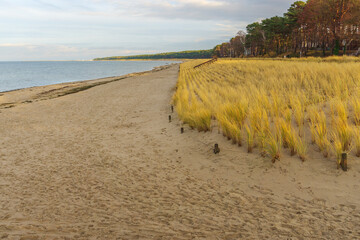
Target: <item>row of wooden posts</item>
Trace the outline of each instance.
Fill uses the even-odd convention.
[[[214,146],[213,150],[214,154],[216,154],[220,153],[220,149],[218,144],[216,143]],[[168,115],[169,123],[172,121],[172,117],[170,114],[169,117]],[[184,129],[182,126],[180,130],[181,132],[182,135],[184,133]],[[171,106],[171,110],[172,114],[174,112],[174,108],[172,104]]]
[[[173,113],[174,112],[174,108],[172,104],[171,106],[171,112]],[[184,132],[184,128],[182,126],[181,128],[181,134],[185,133]],[[168,118],[169,118],[169,124],[172,120],[172,118],[170,114]]]
[[[194,69],[198,68],[205,65],[213,63],[219,59],[216,58],[214,58],[210,60],[195,66],[194,65]]]
[[[341,158],[341,160],[340,165],[343,170],[343,171],[347,171],[348,170],[347,163],[347,153],[342,153]],[[214,154],[218,154],[220,151],[219,145],[216,143],[214,146],[214,150],[213,148]],[[174,113],[174,107],[175,106],[171,105],[171,112]],[[169,120],[169,124],[172,120],[172,116],[170,115],[168,116]],[[182,126],[181,128],[181,134],[185,133],[184,132],[184,128]]]

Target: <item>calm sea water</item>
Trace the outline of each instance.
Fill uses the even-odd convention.
[[[175,63],[174,61],[82,61],[66,61],[62,62],[0,62],[0,92],[23,88],[69,82],[95,79],[99,78],[124,75],[130,73],[151,70],[155,67]]]

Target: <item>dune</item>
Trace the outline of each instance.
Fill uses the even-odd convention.
[[[0,94],[0,239],[356,239],[360,237],[360,160],[354,157],[349,159],[349,171],[345,172],[336,169],[336,164],[321,157],[321,153],[313,151],[305,163],[285,156],[275,164],[257,154],[248,154],[245,147],[241,148],[228,141],[215,129],[211,132],[201,133],[184,126],[184,133],[179,132],[182,126],[175,113],[171,112],[170,101],[175,89],[179,66],[175,64],[169,67],[145,73],[81,83],[63,84],[19,90]],[[215,155],[212,149],[215,143],[219,143],[220,153]],[[99,81],[103,83],[86,87]],[[167,120],[172,114],[172,121]]]

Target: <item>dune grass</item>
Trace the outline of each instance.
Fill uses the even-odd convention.
[[[349,152],[353,149],[360,149],[360,138],[355,126],[360,126],[360,58],[336,57],[325,59],[312,58],[306,59],[272,60],[266,59],[221,59],[214,63],[197,68],[193,67],[207,60],[195,60],[181,64],[177,90],[173,97],[173,102],[182,121],[201,131],[209,131],[214,126],[219,126],[225,136],[241,146],[245,142],[249,153],[257,149],[263,156],[266,152],[273,161],[280,159],[281,151],[290,155],[297,155],[303,160],[312,158],[308,154],[311,143],[315,145],[310,147],[316,151],[320,151],[324,157],[337,157],[340,152]]]

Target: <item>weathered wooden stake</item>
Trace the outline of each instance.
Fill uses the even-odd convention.
[[[181,134],[185,133],[184,132],[184,128],[182,126],[181,128]]]
[[[171,115],[169,115],[169,122],[171,122]]]
[[[341,162],[340,164],[343,170],[343,171],[347,171],[347,153],[342,153],[341,158]]]
[[[216,143],[214,146],[214,150],[213,148],[214,154],[218,154],[220,151],[219,145]]]

